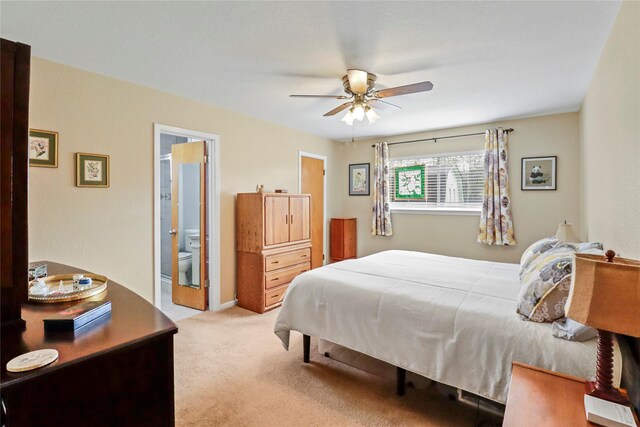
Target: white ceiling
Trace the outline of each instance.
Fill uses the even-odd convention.
[[[355,127],[356,138],[390,135],[519,117],[578,110],[619,8],[619,2],[515,2],[69,2],[0,2],[1,36],[32,45],[32,55],[177,94],[332,139],[351,139],[353,129],[340,121],[342,114],[329,118],[321,116],[342,101],[327,99],[290,99],[289,94],[341,94],[341,77],[349,67],[363,69],[378,75],[378,89],[428,80],[434,83],[434,91],[388,99],[404,108],[379,110],[382,119],[372,125],[361,123]]]

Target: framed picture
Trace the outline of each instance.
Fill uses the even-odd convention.
[[[414,165],[416,166],[396,167],[395,170],[395,200],[426,199],[426,169],[425,165]]]
[[[107,155],[84,153],[76,153],[76,186],[81,187],[109,187],[109,156]]]
[[[349,196],[366,196],[370,195],[370,163],[364,163],[360,164],[349,164]]]
[[[58,168],[58,132],[34,129],[30,129],[29,134],[29,166],[36,167],[43,167]]]
[[[557,156],[547,156],[545,157],[532,157],[522,158],[521,169],[521,190],[557,190]]]

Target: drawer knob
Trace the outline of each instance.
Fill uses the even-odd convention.
[[[278,261],[272,261],[271,264],[277,264],[280,262]]]
[[[271,281],[277,281],[280,279],[276,277],[276,278],[271,279]]]
[[[277,295],[273,295],[269,298],[273,298],[271,299],[279,297],[279,294],[275,294]]]

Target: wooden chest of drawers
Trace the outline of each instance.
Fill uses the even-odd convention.
[[[289,285],[296,276],[310,270],[311,253],[310,232],[310,196],[261,193],[249,193],[237,195],[236,237],[237,241],[237,297],[239,306],[255,312],[260,313],[280,306]]]
[[[238,292],[238,305],[244,308],[255,312],[262,313],[279,306],[290,283],[296,276],[310,270],[311,249],[308,244],[293,247],[267,250],[259,254],[243,252],[238,252],[237,256]]]

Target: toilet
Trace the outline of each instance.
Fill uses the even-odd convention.
[[[192,255],[191,259],[192,265],[191,272],[192,270],[192,285],[199,285],[200,275],[200,239],[199,230],[192,230],[197,232],[196,233],[188,234],[187,237],[187,246],[190,247]]]
[[[187,273],[191,270],[192,264],[192,253],[188,252],[179,252],[178,259],[178,268],[179,272],[178,283],[180,285],[186,285],[190,283],[187,277]]]
[[[187,271],[191,269],[190,282],[185,282],[199,287],[200,273],[200,237],[199,239],[200,229],[185,229],[184,233],[185,241],[185,251],[190,254],[188,259],[189,265]]]

